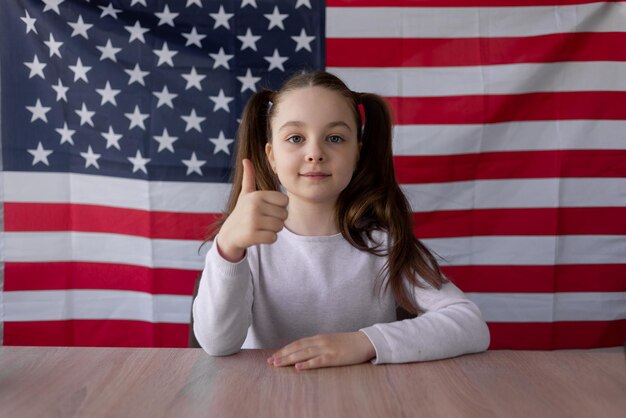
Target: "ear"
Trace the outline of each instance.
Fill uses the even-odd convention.
[[[274,172],[275,174],[276,172],[275,161],[272,147],[270,143],[268,142],[265,147],[265,152],[271,167]]]

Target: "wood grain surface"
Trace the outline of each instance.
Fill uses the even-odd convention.
[[[626,417],[626,358],[623,349],[592,351],[493,351],[434,362],[375,366],[371,364],[300,372],[292,368],[275,369],[264,362],[271,350],[245,350],[233,356],[214,358],[197,349],[56,348],[47,347],[1,347],[0,352],[0,417],[261,417],[532,417]]]

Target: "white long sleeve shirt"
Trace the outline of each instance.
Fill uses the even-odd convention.
[[[205,351],[212,355],[228,355],[238,352],[242,348],[279,348],[298,339],[324,333],[362,331],[368,336],[376,351],[373,363],[397,363],[433,360],[486,350],[489,344],[489,332],[477,306],[449,281],[439,291],[431,287],[411,289],[414,299],[425,312],[414,319],[396,321],[396,303],[390,291],[383,294],[375,293],[375,280],[387,259],[354,248],[339,234],[331,236],[299,236],[284,228],[274,244],[251,246],[241,262],[232,263],[222,258],[214,244],[208,253],[197,296],[193,304],[194,332],[198,341]],[[383,233],[374,236],[378,240],[387,238]]]

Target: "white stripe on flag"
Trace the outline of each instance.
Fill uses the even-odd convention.
[[[626,319],[626,292],[611,292],[607,293],[595,292],[585,292],[573,293],[467,293],[467,296],[479,306],[483,317],[488,322],[547,322],[570,321],[609,321]]]
[[[342,78],[352,90],[373,92],[387,97],[419,97],[503,94],[518,94],[543,92],[594,91],[626,91],[626,62],[567,62],[565,63],[542,63],[481,66],[393,68],[351,68],[329,67],[328,71]]]
[[[573,178],[548,178],[546,179],[488,180],[405,185],[401,186],[415,212],[424,212],[448,210],[518,208],[594,207],[617,207],[626,206],[626,178],[601,178],[595,179]]]
[[[226,183],[160,182],[99,176],[82,174],[10,172],[2,173],[5,195],[4,202],[56,202],[99,205],[144,210],[192,213],[221,213],[225,208],[231,185]]]
[[[68,320],[74,319],[134,320],[158,323],[176,323],[185,324],[190,322],[191,297],[176,295],[152,295],[141,292],[114,290],[51,290],[49,291],[15,291],[5,292],[5,321],[10,322]],[[626,292],[581,292],[579,293],[530,294],[518,293],[468,293],[467,296],[477,304],[487,322],[517,322],[521,323],[565,321],[604,321],[626,319]]]
[[[200,213],[220,213],[226,205],[230,184],[214,184],[210,187],[203,183],[151,183],[141,180],[121,179],[77,174],[7,172],[4,176],[5,202],[72,203],[79,203],[147,210],[148,201],[153,205],[151,209],[157,211]],[[429,211],[459,209],[511,208],[594,207],[613,207],[626,206],[626,178],[548,178],[540,179],[483,180],[424,184],[408,184],[402,185],[414,211]],[[133,191],[150,187],[161,190],[152,200],[136,199]],[[77,188],[80,183],[90,184],[80,194],[66,193],[64,187],[70,184]],[[123,185],[107,198],[99,191],[112,188]],[[182,209],[180,201],[188,201]]]
[[[440,257],[441,266],[492,265],[560,265],[593,264],[617,264],[625,262],[626,248],[626,235],[562,235],[560,236],[483,236],[422,239],[423,243]]]
[[[151,239],[135,236],[104,233],[69,232],[4,232],[0,237],[5,242],[3,257],[5,262],[55,262],[68,261],[114,263],[128,264],[154,268],[170,268],[196,270],[201,270],[204,266],[204,257],[208,249],[208,245],[203,246],[199,255],[198,251],[202,241],[188,240]]]
[[[326,9],[326,38],[467,38],[490,37],[523,37],[572,32],[623,32],[626,27],[626,4],[619,2],[608,3],[600,2],[580,5],[521,7],[463,7],[445,8],[427,7],[405,8],[400,7],[392,8],[373,7],[369,8],[341,7],[331,7]],[[603,16],[600,21],[593,16]]]
[[[37,321],[51,321],[75,319],[137,320],[158,323],[189,323],[191,316],[191,307],[192,297],[181,295],[153,295],[141,292],[116,290],[54,290],[50,291],[15,291],[5,292],[5,321],[10,322]]]
[[[543,121],[513,122],[493,124],[439,125],[399,125],[394,128],[394,155],[405,156],[449,155],[505,151],[579,150],[626,150],[626,141],[624,134],[626,130],[626,121],[612,120],[568,120],[564,121]]]
[[[183,240],[151,240],[135,236],[98,233],[64,232],[10,232],[0,237],[5,240],[4,262],[41,262],[66,261],[119,263],[149,267],[200,270],[204,267],[204,256],[210,245],[203,246],[201,255],[197,253],[200,242]],[[626,252],[626,237],[622,235],[564,235],[560,236],[487,236],[423,239],[425,244],[443,258],[442,265],[541,265],[562,264],[610,264],[623,263]]]

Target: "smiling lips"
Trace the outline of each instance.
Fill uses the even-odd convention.
[[[331,175],[326,173],[320,172],[308,172],[300,174],[300,175],[307,178],[316,179],[320,179],[328,177],[332,176]]]

